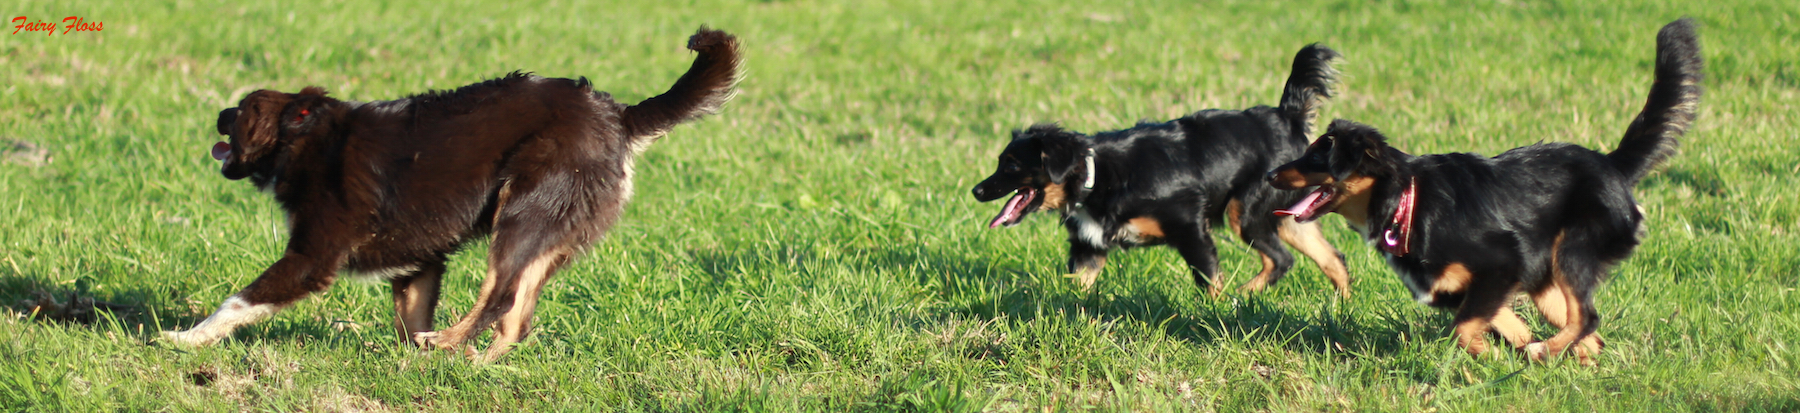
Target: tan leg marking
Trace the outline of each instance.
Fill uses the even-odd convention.
[[[568,255],[560,251],[543,255],[534,261],[521,273],[513,307],[494,325],[495,333],[491,344],[482,357],[482,362],[494,362],[512,349],[514,345],[523,339],[529,331],[530,322],[543,287],[548,281],[553,272],[562,266]]]
[[[479,319],[491,298],[497,284],[498,272],[490,268],[483,282],[476,301],[469,311],[459,321],[448,328],[442,330],[417,333],[413,335],[414,343],[422,347],[450,351],[462,351],[465,355],[474,356],[473,348],[461,348],[465,342],[480,331],[475,331],[475,327],[480,321]]]
[[[1477,317],[1457,324],[1454,329],[1459,344],[1471,355],[1479,355],[1486,351],[1488,346],[1485,336],[1491,327],[1491,317]]]
[[[404,293],[394,297],[396,316],[396,328],[403,338],[410,338],[416,333],[432,331],[434,322],[433,318],[435,310],[431,298],[436,295],[439,285],[435,282],[423,282],[419,280],[410,285]]]
[[[1226,206],[1225,213],[1227,218],[1227,222],[1233,233],[1237,235],[1240,240],[1246,239],[1242,233],[1241,227],[1242,203],[1239,199],[1231,199]]]
[[[1491,321],[1494,331],[1507,341],[1515,349],[1521,349],[1532,342],[1533,338],[1528,325],[1516,315],[1509,304],[1500,308],[1500,310]]]
[[[1267,287],[1269,283],[1269,279],[1275,267],[1275,263],[1273,259],[1267,255],[1259,252],[1259,256],[1261,257],[1262,269],[1258,274],[1239,288],[1239,292],[1257,292],[1261,291]]]
[[[1568,324],[1571,314],[1578,314],[1569,312],[1569,298],[1573,294],[1565,294],[1559,282],[1553,282],[1542,290],[1531,295],[1535,304],[1546,321],[1561,330]],[[1603,346],[1604,341],[1600,334],[1596,332],[1584,338],[1577,344],[1578,357],[1588,359],[1599,354]]]
[[[1558,333],[1540,343],[1534,343],[1527,347],[1527,353],[1532,359],[1541,361],[1559,354],[1576,342],[1576,338],[1584,327],[1580,303],[1560,269],[1560,246],[1564,238],[1560,233],[1553,244],[1552,271],[1552,281],[1537,293],[1532,294],[1533,299],[1546,320],[1559,328]],[[1602,340],[1596,332],[1580,339],[1575,352],[1580,364],[1590,366],[1594,364],[1592,357],[1597,356],[1602,346]]]
[[[1090,268],[1079,269],[1076,274],[1071,274],[1080,289],[1085,292],[1092,292],[1097,278],[1105,265],[1106,257],[1099,257],[1094,265]]]
[[[1296,223],[1292,217],[1283,217],[1278,226],[1278,238],[1298,250],[1316,264],[1321,271],[1331,280],[1341,296],[1345,298],[1350,297],[1350,280],[1345,263],[1340,259],[1336,249],[1325,240],[1320,230],[1318,221],[1303,223]]]

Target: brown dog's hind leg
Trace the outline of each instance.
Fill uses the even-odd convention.
[[[598,238],[615,223],[630,193],[628,175],[608,175],[608,165],[592,164],[549,165],[544,163],[521,162],[541,167],[516,176],[498,191],[493,238],[488,259],[489,270],[473,307],[457,323],[443,330],[416,334],[414,340],[422,346],[460,352],[473,358],[479,357],[466,343],[510,315],[513,319],[502,324],[494,337],[494,345],[481,360],[491,361],[504,354],[524,336],[541,286],[576,252]],[[527,159],[558,151],[572,150],[565,147],[542,146],[520,150]],[[578,144],[586,141],[564,139],[563,144]]]
[[[554,251],[539,257],[523,270],[518,282],[518,288],[514,294],[513,305],[498,321],[494,326],[495,333],[492,341],[482,357],[482,362],[494,362],[512,349],[513,345],[522,340],[529,331],[530,322],[543,287],[555,272],[568,262],[569,254],[561,251]]]
[[[438,262],[421,264],[418,271],[390,280],[391,290],[395,308],[395,328],[403,338],[410,339],[414,334],[433,330],[435,308],[438,302],[442,275],[445,270],[444,262]]]

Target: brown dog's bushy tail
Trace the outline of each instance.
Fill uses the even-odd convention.
[[[1280,103],[1280,109],[1292,125],[1292,131],[1310,141],[1310,127],[1317,116],[1319,107],[1333,94],[1332,87],[1335,83],[1338,72],[1331,66],[1331,62],[1341,56],[1338,52],[1319,44],[1315,43],[1306,46],[1297,53],[1292,65],[1292,72],[1286,83]]]
[[[690,69],[666,92],[625,109],[622,121],[628,134],[634,138],[662,136],[676,125],[718,111],[734,94],[742,60],[737,39],[730,34],[702,26],[690,39],[687,47],[699,53]]]
[[[1655,78],[1644,109],[1629,126],[1618,148],[1607,155],[1617,169],[1635,182],[1673,155],[1678,145],[1678,140],[1693,122],[1702,93],[1702,77],[1703,61],[1694,22],[1687,17],[1665,25],[1658,34]]]

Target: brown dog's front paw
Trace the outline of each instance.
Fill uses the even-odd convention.
[[[167,342],[185,346],[204,346],[209,343],[195,340],[187,331],[162,331],[159,336],[161,340]]]
[[[167,342],[183,346],[194,347],[203,347],[210,346],[218,342],[223,337],[210,335],[199,329],[191,329],[183,331],[162,331],[160,334],[160,340]]]

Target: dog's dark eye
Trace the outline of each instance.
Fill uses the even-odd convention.
[[[1009,163],[1003,166],[1003,170],[1006,172],[1011,173],[1019,172],[1023,168],[1016,164]]]

